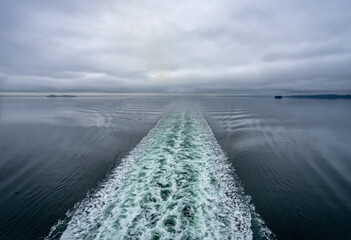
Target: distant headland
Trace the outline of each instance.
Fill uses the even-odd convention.
[[[78,97],[75,95],[59,95],[52,94],[45,96],[48,97],[53,98],[60,97]]]
[[[284,96],[285,99],[286,98],[301,98],[318,99],[351,99],[351,95],[349,94],[344,95],[334,94],[319,94],[315,95],[296,95]],[[273,97],[276,99],[281,99],[284,97],[280,95],[278,95]]]
[[[321,99],[351,99],[351,95],[349,94],[345,95],[333,94],[320,94],[316,95],[299,95],[287,96],[285,97],[294,98],[304,98]]]

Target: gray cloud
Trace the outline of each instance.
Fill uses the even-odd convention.
[[[15,0],[0,2],[0,91],[146,91],[200,91],[201,89],[266,90],[351,91],[351,48],[349,43],[351,39],[351,16],[349,12],[351,2],[347,0],[326,1],[322,0],[317,2],[309,0],[284,1],[272,0],[261,1],[205,0],[158,1],[148,0],[144,1],[82,0],[72,1]]]

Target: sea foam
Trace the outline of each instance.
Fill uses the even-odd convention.
[[[202,114],[198,111],[182,108],[166,114],[149,133],[122,162],[111,174],[95,193],[89,196],[67,214],[67,218],[58,222],[52,229],[47,239],[199,239],[269,239],[274,237],[250,204],[248,197],[244,195],[233,171],[227,161],[225,154],[220,147]]]

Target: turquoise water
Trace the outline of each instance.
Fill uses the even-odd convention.
[[[63,220],[53,227],[47,239],[55,238],[68,239],[253,239],[268,239],[273,237],[270,231],[254,211],[249,202],[249,198],[244,195],[240,186],[233,176],[224,154],[213,135],[211,130],[200,112],[181,108],[167,113],[149,133],[122,162],[113,172],[107,181],[91,196],[84,200]]]

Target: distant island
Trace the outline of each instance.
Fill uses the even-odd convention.
[[[287,96],[285,97],[294,98],[304,98],[321,99],[351,99],[351,95],[349,94],[345,95],[333,94],[320,94],[316,95],[299,95]]]
[[[75,95],[59,95],[52,94],[45,96],[48,97],[53,98],[60,97],[78,97]]]
[[[282,96],[278,95],[278,96],[273,97],[276,99],[282,99]]]

